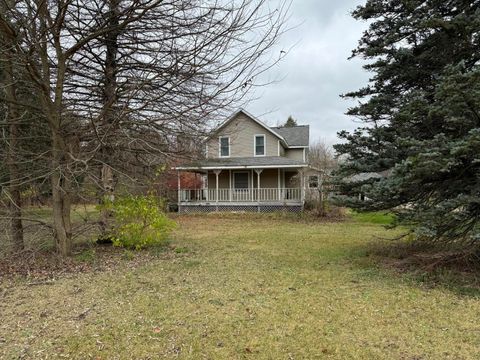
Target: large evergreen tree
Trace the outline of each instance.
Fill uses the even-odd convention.
[[[348,160],[343,164],[339,173],[344,193],[352,195],[364,192],[369,200],[362,202],[350,196],[348,204],[359,209],[388,209],[397,212],[399,223],[409,224],[419,239],[447,244],[480,245],[480,1],[444,0],[368,0],[366,4],[357,8],[352,15],[357,19],[369,21],[370,25],[352,55],[369,60],[365,68],[373,73],[371,80],[364,88],[344,96],[359,100],[359,104],[349,110],[348,114],[361,119],[365,124],[351,133],[343,131],[338,134],[345,142],[335,146],[338,153],[346,156]],[[372,172],[386,174],[386,177],[353,175]]]
[[[290,115],[287,119],[283,126],[284,127],[294,127],[298,125],[296,120]]]

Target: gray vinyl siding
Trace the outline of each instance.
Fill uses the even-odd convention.
[[[264,169],[260,175],[260,188],[278,188],[278,169]],[[254,181],[257,181],[256,177]]]
[[[285,156],[288,158],[300,161],[304,161],[303,156],[303,148],[299,148],[301,149],[287,149],[285,152]]]
[[[219,188],[222,189],[228,189],[229,187],[229,170],[223,170],[219,175]],[[217,188],[216,187],[216,176],[213,172],[209,172],[208,177],[208,188],[213,189]]]
[[[219,136],[226,136],[230,137],[230,157],[251,157],[255,156],[254,151],[254,135],[265,135],[265,156],[278,156],[278,138],[266,129],[255,122],[245,115],[240,113],[216,134],[210,140],[207,145],[208,153],[208,158],[219,158]]]
[[[278,169],[264,169],[260,175],[260,188],[278,188]],[[249,188],[257,188],[257,175],[254,170],[248,169],[248,170],[231,170],[232,182],[232,189],[233,187],[233,177],[234,172],[238,171],[242,172],[247,171],[249,172]],[[219,189],[225,189],[229,188],[229,178],[230,170],[222,170],[219,176]],[[208,177],[208,189],[216,189],[216,178],[214,172],[209,172]],[[281,188],[283,185],[283,172],[280,173],[281,181]],[[286,173],[289,177],[295,175],[296,171],[291,173]]]

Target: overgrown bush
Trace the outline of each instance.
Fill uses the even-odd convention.
[[[164,211],[164,202],[153,196],[125,196],[118,199],[105,205],[111,213],[114,219],[114,226],[112,230],[112,237],[114,245],[138,250],[150,246],[164,243],[172,230],[176,227],[176,223],[167,217]]]
[[[346,213],[346,208],[336,205],[329,200],[326,199],[322,202],[319,201],[319,199],[310,199],[305,201],[304,208],[305,212],[311,216],[321,218],[333,218],[338,219],[345,218],[347,214]]]

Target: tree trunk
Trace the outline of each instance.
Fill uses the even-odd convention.
[[[11,236],[15,252],[23,250],[24,246],[24,241],[22,219],[21,221],[22,213],[21,194],[19,184],[18,186],[19,172],[18,165],[17,165],[14,153],[16,150],[14,146],[11,142],[9,151],[10,155],[9,160],[10,187],[10,203],[9,210],[11,232]],[[16,125],[10,125],[10,142],[16,135]]]
[[[105,141],[107,145],[102,147],[101,152],[103,162],[100,171],[100,175],[102,187],[101,198],[101,203],[114,200],[115,184],[113,170],[111,166],[113,154],[112,141],[108,139],[111,138],[115,131],[116,114],[117,106],[117,70],[118,39],[119,31],[117,28],[119,23],[119,0],[109,0],[109,10],[108,17],[109,25],[113,30],[107,33],[104,41],[106,49],[105,63],[104,65],[103,112],[104,116],[102,120],[101,128]],[[100,227],[101,225],[101,237],[107,236],[110,228],[110,220],[111,214],[108,209],[103,208],[101,212]]]
[[[53,213],[54,233],[57,252],[62,256],[70,256],[72,248],[72,236],[70,214],[71,207],[70,196],[70,189],[71,183],[67,174],[64,173],[64,161],[65,147],[62,139],[58,132],[52,131],[53,142],[52,147],[53,156],[52,163],[53,173],[51,176],[53,205]]]
[[[114,181],[112,168],[107,164],[103,164],[101,170],[102,191],[101,196],[102,196],[101,203],[105,203],[107,201],[114,202]],[[105,208],[102,208],[100,216],[100,225],[101,237],[105,237],[109,235],[111,211]]]
[[[7,164],[9,175],[9,190],[10,200],[9,204],[10,232],[14,250],[17,252],[23,250],[24,246],[23,225],[22,227],[21,191],[19,183],[20,171],[18,164],[18,123],[20,120],[20,114],[18,110],[18,105],[16,93],[16,84],[13,67],[13,55],[12,53],[13,45],[10,41],[6,41],[1,44],[4,45],[3,57],[5,82],[4,86],[5,90],[5,98],[7,102],[7,122],[9,123],[8,150],[8,155]],[[4,36],[5,40],[8,40],[8,36]]]

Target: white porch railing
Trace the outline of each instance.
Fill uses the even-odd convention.
[[[221,188],[219,189],[183,189],[179,190],[179,201],[182,202],[260,202],[297,202],[301,201],[302,193],[301,188],[264,188],[242,189],[229,189]]]

